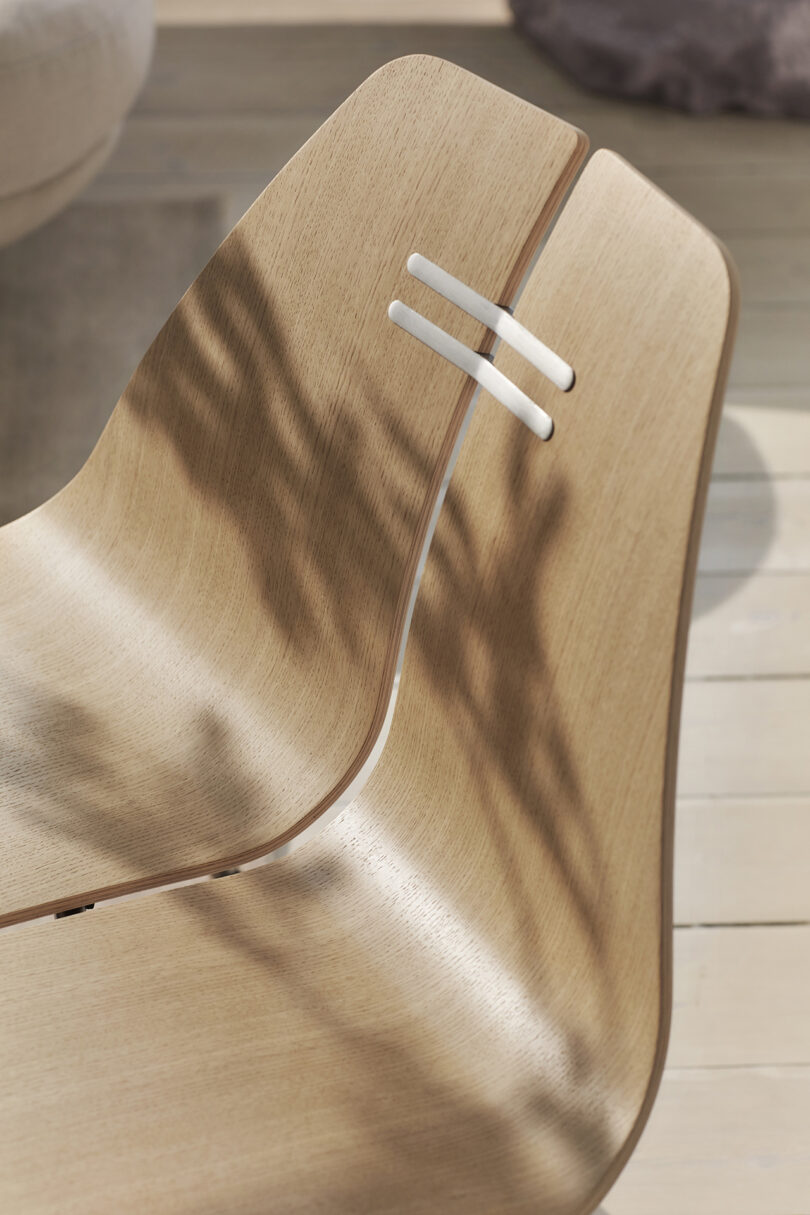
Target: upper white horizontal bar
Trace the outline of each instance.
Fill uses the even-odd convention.
[[[553,434],[553,420],[533,401],[486,359],[397,299],[389,305],[388,315],[393,322],[474,379],[539,437],[545,441]]]
[[[493,331],[506,343],[513,348],[559,388],[568,392],[574,384],[574,372],[571,366],[524,327],[505,309],[495,304],[420,254],[414,253],[408,258],[407,267],[411,275],[444,297]]]

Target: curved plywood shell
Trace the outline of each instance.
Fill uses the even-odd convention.
[[[583,1215],[593,1211],[633,1147],[654,1096],[665,1052],[670,1002],[672,824],[677,733],[686,631],[703,506],[736,310],[736,293],[724,253],[708,234],[614,155],[598,152],[582,176],[520,300],[516,316],[575,367],[574,391],[560,395],[508,350],[495,362],[555,418],[555,437],[545,445],[484,393],[465,441],[428,559],[408,644],[393,729],[379,765],[356,803],[287,856],[256,872],[176,893],[160,893],[55,924],[31,925],[0,939],[0,966],[9,978],[0,1011],[0,1065],[16,1078],[0,1102],[0,1194],[31,1215],[81,1195],[81,1210],[360,1212]],[[391,327],[391,358],[411,340]]]

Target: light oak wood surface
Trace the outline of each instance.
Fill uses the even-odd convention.
[[[241,877],[238,898],[233,879],[180,894],[162,894],[54,924],[27,926],[3,936],[4,964],[15,963],[15,990],[35,989],[48,965],[48,982],[69,1000],[71,1015],[57,1015],[44,991],[4,1023],[0,1045],[13,1039],[49,1065],[21,1075],[31,1086],[9,1142],[0,1145],[5,1199],[17,1210],[73,1212],[131,1208],[134,1196],[153,1210],[254,1212],[265,1196],[259,1162],[275,1151],[262,1132],[270,1123],[285,1140],[339,1115],[353,1130],[354,1158],[367,1164],[363,1178],[346,1179],[337,1151],[326,1149],[321,1173],[283,1161],[286,1176],[333,1210],[400,1210],[385,1183],[398,1162],[418,1180],[431,1153],[460,1151],[447,1120],[463,1117],[463,1129],[483,1154],[481,1172],[486,1177],[491,1138],[501,1141],[475,1071],[460,1065],[452,1045],[463,1028],[474,986],[458,975],[446,1041],[438,1058],[414,1048],[424,1011],[416,1002],[400,1010],[384,996],[401,991],[400,954],[386,960],[373,946],[385,1021],[377,1023],[353,983],[325,989],[300,965],[296,939],[317,934],[311,954],[344,952],[346,944],[333,940],[318,900],[341,901],[335,890],[350,875],[332,870],[299,883],[291,872],[268,889],[271,870]],[[716,1066],[670,1068],[634,1157],[603,1204],[610,1215],[682,1214],[725,1215],[731,1199],[745,1215],[794,1212],[810,1167],[806,1129],[810,1111],[810,1067],[770,1064],[760,1067],[717,1066],[729,1053],[720,1028],[728,1023],[720,976],[740,970],[732,944],[703,958],[715,968],[703,992],[700,1022],[689,1010],[691,1050]],[[374,1086],[375,1069],[410,1094],[423,1087],[433,1112],[421,1136],[411,1140],[391,1132],[391,1092]],[[36,1200],[12,1184],[6,1161],[28,1140],[33,1158],[46,1142],[50,1170],[32,1168]],[[168,953],[135,941],[125,924],[136,906],[140,926],[170,937]],[[284,1074],[300,1097],[289,1114],[288,1129],[278,1119],[276,1095]],[[171,1126],[154,1095],[156,1081],[168,1101],[183,1093],[186,1121]],[[364,949],[375,928],[356,916],[350,961],[369,964]],[[754,952],[754,977],[775,975],[765,947]],[[220,1162],[238,1144],[238,1189]],[[676,942],[676,985],[700,957],[699,946],[683,973],[680,933]],[[89,1122],[65,1117],[67,1103],[105,1117]],[[325,1064],[314,1090],[305,1084],[307,1061]],[[385,930],[395,914],[390,896],[376,923]],[[423,956],[417,975],[430,968],[430,945],[415,936]],[[127,1068],[112,1080],[110,1065],[120,1049]],[[105,1188],[98,1202],[86,1181],[100,1175]],[[121,968],[121,939],[138,958]],[[100,1009],[105,1013],[104,1030],[88,1035],[85,1017],[100,1027]],[[484,1079],[498,1092],[512,1072]],[[169,1040],[174,1053],[170,1069],[158,1044]],[[297,1059],[285,1047],[293,1035],[302,1048]],[[273,890],[284,888],[282,925]],[[57,1195],[51,1169],[69,1182]],[[674,1030],[682,1034],[688,1020],[676,1011]],[[503,1034],[500,1050],[508,1063],[512,1044]],[[136,1125],[140,1132],[137,1146],[123,1136]],[[441,997],[421,992],[432,1012]],[[281,1196],[274,1210],[296,1209]],[[189,1025],[186,1009],[193,999],[196,1014]],[[704,1025],[718,1027],[708,1044]],[[83,1062],[65,1074],[69,1057]],[[493,1188],[493,1209],[500,1209],[500,1194]],[[150,1174],[160,1171],[160,1192]],[[804,976],[794,971],[794,991]],[[206,1192],[196,1180],[203,1169]],[[747,1049],[738,1033],[737,1051]],[[502,1001],[491,1012],[502,1017]]]
[[[190,289],[140,364],[86,466],[57,498],[0,531],[0,656],[4,677],[0,782],[3,875],[0,924],[91,902],[105,895],[217,871],[272,850],[336,799],[362,767],[385,719],[412,580],[441,478],[472,392],[465,375],[391,333],[387,303],[406,290],[406,257],[417,248],[496,301],[511,298],[586,145],[579,131],[447,63],[415,56],[387,66],[368,80],[271,183]],[[484,328],[448,304],[431,300],[432,318],[475,349],[486,341]]]
[[[726,240],[742,272],[744,298],[763,303],[744,317],[748,375],[730,397],[733,428],[720,433],[714,470],[724,476],[810,475],[808,380],[783,382],[781,356],[793,363],[807,343],[807,324],[789,317],[798,305],[789,259],[782,256],[785,240],[796,241],[798,265],[810,215],[810,144],[794,153],[781,133],[791,123],[740,119],[738,138],[727,140],[722,119],[678,116],[597,96],[578,89],[509,27],[371,25],[159,29],[154,68],[116,156],[89,187],[92,200],[216,197],[234,224],[276,170],[324,115],[381,63],[412,51],[437,53],[566,118],[575,111],[586,128],[595,107],[602,110],[606,143],[615,147],[641,112],[661,134],[647,173],[673,197]],[[630,1162],[600,1209],[606,1215],[810,1215],[810,1161],[807,1156],[807,1127],[810,1123],[810,1026],[799,1067],[704,1067],[667,1073],[650,1122]],[[726,769],[736,793],[725,792],[719,779],[710,798],[678,798],[675,884],[676,920],[684,924],[718,923],[727,936],[729,953],[746,958],[748,936],[759,922],[810,921],[810,884],[807,880],[810,797],[785,794],[780,768],[769,767],[780,788],[765,798],[750,794],[747,781],[757,782],[756,754],[738,781],[736,763]],[[753,547],[750,568],[736,576],[699,576],[692,634],[712,624],[701,648],[707,663],[690,677],[711,676],[705,696],[718,693],[716,717],[741,756],[761,737],[724,694],[725,677],[802,675],[808,634],[792,611],[803,604],[802,574],[758,575]],[[759,1039],[780,1047],[774,1027],[783,1010],[758,991]],[[773,702],[770,732],[788,731],[802,743],[792,705]],[[704,1002],[687,1049],[699,1048],[701,1034],[715,1034],[712,1006]],[[254,138],[260,116],[272,116],[284,153]],[[297,125],[294,137],[283,137],[285,120]],[[776,356],[779,326],[790,326]],[[808,961],[783,959],[807,974]],[[781,990],[789,979],[776,972],[773,979]],[[671,1047],[680,1050],[676,1017]],[[760,637],[763,621],[760,606],[772,622]],[[702,589],[714,580],[710,603]],[[227,156],[223,138],[239,153]],[[675,1001],[680,997],[676,956]],[[672,144],[674,122],[682,131]]]
[[[6,987],[0,1010],[0,1065],[16,1077],[0,1101],[0,1196],[28,1213],[60,1209],[253,1210],[536,1212],[582,1215],[593,1210],[629,1154],[649,1111],[663,1066],[670,1004],[672,819],[681,679],[700,524],[734,320],[735,293],[724,252],[706,232],[617,157],[602,151],[586,167],[518,304],[516,315],[574,365],[577,385],[563,396],[502,347],[495,363],[555,416],[555,436],[545,445],[484,393],[465,440],[430,552],[411,629],[391,736],[369,783],[349,810],[266,868],[178,893],[157,893],[61,922],[25,926],[0,938]],[[57,1118],[64,1103],[82,1109],[94,1132]],[[118,1058],[128,1073],[123,1092],[108,1082]],[[403,284],[402,299],[426,303],[417,284]],[[392,329],[392,356],[412,339]],[[49,1169],[38,1167],[47,1139]]]
[[[273,145],[256,143],[257,117],[272,117],[280,139],[285,119],[307,130],[376,67],[400,54],[431,50],[562,116],[589,128],[593,109],[600,109],[607,146],[624,145],[633,160],[651,148],[656,162],[645,169],[670,195],[725,239],[743,271],[745,297],[763,302],[744,316],[745,375],[730,397],[735,441],[729,449],[721,429],[715,469],[724,476],[810,475],[808,378],[783,377],[783,357],[794,367],[808,344],[805,318],[790,319],[797,307],[789,261],[780,256],[786,239],[796,242],[798,263],[810,213],[810,127],[778,120],[738,119],[734,139],[727,138],[727,118],[691,117],[608,99],[579,89],[512,29],[506,27],[374,25],[269,27],[159,30],[153,73],[117,155],[90,187],[97,199],[182,198],[216,194],[235,223],[285,157],[273,161]],[[716,719],[739,756],[757,746],[740,777],[733,759],[726,770],[732,794],[717,780],[710,798],[680,799],[674,900],[679,923],[721,923],[743,958],[752,923],[810,919],[807,865],[810,796],[789,796],[779,766],[768,768],[777,788],[764,798],[750,793],[749,782],[758,787],[756,755],[770,762],[754,723],[725,694],[725,677],[802,675],[808,632],[788,614],[801,595],[802,572],[773,575],[758,591],[757,552],[751,547],[747,571],[698,577],[694,631],[708,622],[706,585],[711,581],[715,649],[704,707],[717,692]],[[675,1087],[664,1077],[662,1097],[671,1104],[657,1109],[636,1153],[601,1208],[609,1215],[796,1215],[810,1215],[810,1163],[806,1157],[809,1089],[796,1083],[802,1070],[742,1066],[738,1069],[696,1068]],[[724,626],[762,625],[758,612],[737,614],[733,604],[749,589],[778,621],[765,640],[724,635]],[[769,733],[787,732],[803,746],[793,704],[772,701]],[[201,139],[200,128],[226,118],[228,138],[236,141],[241,154],[226,158],[220,138]],[[633,123],[645,115],[645,145],[633,140]],[[763,1034],[774,1020],[766,1000],[760,1006]],[[764,256],[751,258],[751,240],[767,246]],[[810,1065],[810,1028],[802,1062]],[[149,156],[150,139],[159,155]]]

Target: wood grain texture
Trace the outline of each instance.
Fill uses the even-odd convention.
[[[74,1066],[59,1097],[81,1101],[85,1110],[109,1112],[87,1135],[87,1126],[64,1120],[58,1099],[50,1115],[48,1145],[53,1167],[63,1171],[71,1147],[80,1153],[69,1171],[104,1172],[110,1201],[132,1202],[125,1189],[135,1163],[120,1149],[122,1129],[158,1121],[145,1145],[160,1166],[180,1168],[163,1207],[146,1171],[136,1182],[144,1201],[156,1196],[155,1210],[190,1210],[183,1194],[195,1172],[193,1134],[212,1136],[212,1150],[231,1151],[233,1143],[221,1123],[235,1112],[246,1123],[248,1151],[238,1165],[248,1172],[251,1150],[259,1155],[259,1135],[247,1125],[248,1117],[275,1120],[263,1082],[279,1082],[270,1072],[285,1055],[279,1024],[262,1007],[275,986],[301,1005],[308,1043],[319,1048],[327,1025],[341,1041],[340,1008],[360,1003],[350,986],[339,1000],[314,977],[296,989],[295,942],[268,927],[274,902],[263,903],[255,888],[246,904],[231,881],[211,889],[184,893],[95,912],[91,917],[28,927],[2,937],[3,965],[14,963],[18,988],[36,981],[43,963],[50,964],[49,982],[71,1000],[72,1016],[58,1015],[39,989],[28,1027],[22,1006],[12,1027],[6,1014],[2,1029],[30,1050],[30,1061],[21,1053],[23,1077],[30,1082],[33,1109],[14,1130],[14,1151],[29,1135],[34,1153],[40,1102],[47,1094],[43,1053],[56,1065],[55,1083],[65,1081],[65,1059],[82,1058],[86,1071]],[[699,1211],[722,1215],[745,1177],[754,1186],[743,1209],[752,1215],[803,1210],[808,1166],[806,1135],[810,1093],[802,1066],[695,1068],[685,1064],[665,1073],[656,1109],[627,1171],[602,1205],[608,1213]],[[714,948],[681,943],[697,934],[677,935],[675,989],[686,991],[696,962],[712,962],[700,989],[703,1017],[693,1022],[694,998],[685,1019],[675,1012],[672,1059],[706,1052],[707,1039],[713,1043],[712,1060],[729,1052],[721,1029],[731,1028],[739,1052],[760,1038],[766,1021],[721,1019],[725,995],[722,977],[730,971],[740,982],[741,941],[736,956],[721,943],[732,934],[701,934]],[[784,1020],[801,1047],[808,1022],[799,1022],[803,968],[797,933],[779,931],[774,957],[789,951],[792,978],[776,970],[765,945],[753,949],[754,1000]],[[342,1042],[343,1055],[356,1067],[357,1088],[340,1092],[360,1139],[381,1134],[374,1107],[385,1099],[362,1066],[363,1046],[407,1076],[409,1060],[387,1054],[385,1034],[376,1037],[368,1014]],[[186,1070],[189,1092],[206,1109],[203,1118],[188,1105],[193,1126],[172,1125],[170,1142],[161,1134],[161,1104],[149,1105],[155,1075],[166,1075],[161,1048],[168,1034],[179,1053],[170,1070],[175,1085]],[[295,910],[292,937],[316,924],[318,939],[311,952],[320,973],[319,955],[331,953],[310,881],[284,900],[285,911]],[[254,1174],[245,1187],[228,1190],[218,1177],[194,1210],[254,1211],[263,1194]],[[170,934],[167,954],[143,944],[135,952],[141,994],[118,946],[130,944],[126,913],[152,908],[138,926]],[[409,1160],[407,1141],[381,1137],[370,1150],[373,1178],[380,1179],[379,1159],[399,1150]],[[329,1200],[336,1177],[340,1196],[346,1183],[330,1157],[324,1185],[310,1177],[307,1192]],[[68,1189],[55,1206],[47,1204],[48,1180],[42,1179],[43,1207],[16,1205],[15,1210],[81,1211]],[[355,1210],[390,1210],[390,1191],[372,1191],[378,1206],[358,1184]],[[449,1100],[445,1069],[428,1057],[424,1062],[438,1101]],[[306,1089],[292,1116],[304,1122],[308,1095],[319,1126],[324,1092]],[[107,1070],[118,1046],[132,1057],[120,1087]],[[7,1199],[14,1163],[8,1143],[0,1148]],[[82,1028],[85,1016],[98,1026],[102,1009],[107,1017],[104,1033],[94,1036]],[[326,1072],[325,1097],[334,1101],[338,1085],[331,1069]],[[181,1024],[194,994],[197,998],[188,1038]],[[441,1104],[424,1137],[428,1140],[446,1106]],[[419,1009],[402,1015],[406,1025],[418,1024]],[[182,943],[192,954],[172,959],[169,954]],[[193,965],[201,956],[205,974],[196,980]],[[105,1209],[91,1192],[87,1210]],[[390,984],[395,959],[383,969]],[[124,1178],[116,1178],[115,1162],[124,1166]],[[748,984],[742,1003],[752,1000]]]
[[[679,924],[810,922],[810,884],[807,879],[810,850],[810,794],[803,797],[679,799],[676,821],[675,918]]]
[[[495,300],[510,298],[586,146],[577,130],[442,61],[417,57],[394,62],[371,78],[290,162],[222,245],[147,352],[86,466],[57,498],[0,531],[0,659],[3,671],[2,762],[2,922],[93,901],[105,894],[214,871],[269,851],[333,801],[361,767],[380,730],[389,699],[407,602],[433,502],[473,385],[461,373],[398,337],[387,317],[388,302],[405,289],[407,254],[418,248]],[[447,304],[433,302],[432,317],[474,348],[487,339],[482,327]]]
[[[15,1076],[0,1098],[0,1198],[29,1215],[51,1210],[255,1211],[532,1213],[582,1215],[593,1210],[632,1148],[651,1104],[663,1064],[670,1002],[672,821],[677,728],[690,592],[734,313],[734,291],[724,254],[709,235],[616,157],[600,152],[584,171],[519,302],[517,316],[574,364],[576,388],[563,397],[502,348],[495,361],[555,416],[555,437],[545,446],[484,394],[470,426],[431,549],[409,639],[392,733],[371,781],[350,809],[265,869],[173,894],[160,893],[54,924],[29,925],[0,938],[5,985],[0,1008],[0,1068]],[[427,298],[410,282],[402,298],[420,307]],[[85,1126],[63,1117],[65,1106],[82,1109]],[[109,1076],[126,1072],[125,1101]]]
[[[316,122],[381,62],[415,50],[437,53],[558,114],[575,108],[587,128],[586,110],[606,102],[574,88],[508,27],[277,26],[267,28],[159,30],[153,74],[114,165],[106,168],[90,187],[92,196],[129,200],[221,195],[234,223]],[[797,1085],[798,1069],[763,1069],[717,1068],[678,1073],[678,1089],[665,1074],[659,1109],[616,1188],[601,1206],[608,1215],[791,1215],[810,1215],[810,1169],[806,1154],[810,1088]],[[806,857],[810,848],[809,798],[724,796],[720,780],[707,800],[680,799],[676,819],[676,919],[687,923],[810,920]],[[772,157],[771,141],[782,125],[742,119],[747,138],[728,142],[715,118],[682,119],[682,136],[670,143],[672,115],[650,107],[649,124],[660,129],[653,177],[671,196],[728,241],[733,257],[745,258],[747,237],[764,234],[806,236],[810,211],[810,158],[805,154]],[[734,389],[734,423],[757,414],[758,423],[720,433],[714,472],[757,476],[810,473],[810,445],[787,424],[809,408],[808,377],[775,387],[783,365],[773,357],[775,327],[786,303],[775,300],[745,317],[746,340],[758,354],[747,363],[747,383]],[[801,575],[714,576],[711,635],[705,631],[703,653],[713,680],[727,673],[776,675],[797,669],[803,635],[790,605],[799,607]],[[770,751],[747,714],[736,713],[721,688],[715,717],[736,739],[737,754],[744,757],[752,745],[768,764]],[[768,714],[770,731],[789,731],[799,747],[806,729],[787,700]],[[256,136],[259,111],[296,122],[294,139],[273,122],[283,153]],[[807,343],[807,326],[788,322],[791,328],[778,350],[790,362]],[[707,580],[698,578],[696,602],[701,615],[693,628],[708,622]],[[64,1105],[49,1120],[55,1139],[76,1117]],[[746,299],[769,269],[759,262],[747,276]],[[199,1210],[229,1211],[230,1193],[218,1203],[201,1198]],[[722,629],[755,623],[763,631],[724,637]],[[96,1124],[83,1122],[81,1150],[86,1152]],[[32,1040],[31,1056],[41,1059],[50,1039]],[[607,103],[606,112],[635,114],[640,108]],[[127,1100],[130,1071],[116,1086],[122,1103]],[[755,758],[746,764],[746,779],[756,778]],[[692,1046],[699,1046],[701,1023],[695,1020]],[[729,765],[730,782],[738,788],[736,764]]]

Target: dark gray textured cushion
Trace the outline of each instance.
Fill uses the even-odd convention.
[[[810,0],[510,0],[518,25],[587,87],[624,96],[645,98],[697,112],[742,109],[763,114],[779,113],[810,117]]]

